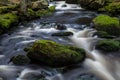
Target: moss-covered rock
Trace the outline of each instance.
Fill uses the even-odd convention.
[[[17,5],[12,5],[10,6],[1,6],[0,9],[0,14],[3,13],[7,13],[13,11],[17,9]]]
[[[16,65],[24,65],[29,64],[30,60],[27,56],[23,55],[18,55],[12,58],[12,62]]]
[[[47,10],[43,9],[45,10],[40,10],[36,11],[36,17],[41,17],[45,16],[52,15],[55,10],[55,6],[50,6]]]
[[[119,36],[120,34],[120,23],[119,19],[115,17],[111,17],[107,15],[100,15],[95,18],[93,20],[95,27],[96,30],[100,31],[104,31],[111,35]]]
[[[33,62],[39,64],[43,64],[48,66],[57,67],[61,67],[74,64],[81,62],[85,59],[85,51],[82,49],[75,47],[62,45],[52,41],[48,40],[37,40],[39,41],[35,41],[33,45],[28,49],[30,50],[27,50],[27,55],[31,60]]]
[[[49,5],[47,1],[48,0],[40,0],[38,1],[32,2],[32,4],[31,8],[34,10],[36,10],[48,8],[48,4]]]
[[[120,49],[120,45],[119,41],[111,40],[102,40],[98,42],[96,46],[96,49],[102,50],[108,52],[118,51]]]
[[[74,34],[71,32],[56,32],[58,33],[53,33],[52,36],[72,36]]]
[[[1,14],[0,17],[0,29],[7,29],[13,24],[18,21],[18,16],[14,14],[10,13],[6,13],[8,14]]]
[[[100,39],[101,38],[112,39],[116,37],[111,35],[110,35],[106,32],[102,31],[99,31],[95,32],[93,36],[97,35]]]
[[[106,12],[112,15],[115,15],[120,14],[120,2],[114,2],[110,3],[102,8],[101,7],[98,11]]]

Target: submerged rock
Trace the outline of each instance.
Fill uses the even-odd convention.
[[[58,33],[53,33],[52,36],[70,36],[74,34],[71,32],[56,32]]]
[[[75,47],[62,45],[52,41],[48,40],[37,40],[39,41],[35,41],[35,43],[31,46],[27,52],[27,56],[30,58],[33,63],[42,64],[47,66],[56,67],[61,67],[70,65],[80,63],[80,62],[84,61],[85,57],[85,51],[83,49]]]
[[[65,4],[63,4],[62,7],[67,7],[67,5]]]

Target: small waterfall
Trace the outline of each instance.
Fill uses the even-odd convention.
[[[85,49],[87,53],[87,57],[89,57],[85,60],[84,65],[84,66],[90,69],[90,71],[101,78],[103,79],[101,80],[118,80],[120,79],[119,75],[120,77],[120,63],[113,60],[114,61],[111,61],[101,53],[97,50],[94,49],[94,47],[92,47],[94,43],[94,42],[98,40],[99,39],[88,36],[90,33],[94,32],[94,30],[89,29],[85,29],[82,31],[74,32],[74,36],[70,38],[75,44],[76,46],[81,48]]]
[[[74,10],[78,10],[83,9],[81,7],[75,4],[68,4],[64,2],[66,1],[55,1],[57,2],[53,1],[55,2],[51,2],[49,6],[53,6],[52,5],[56,6],[56,10],[69,10],[67,9]]]

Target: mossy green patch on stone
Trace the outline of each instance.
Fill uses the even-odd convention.
[[[24,65],[29,64],[30,60],[27,56],[23,55],[18,55],[12,58],[12,62],[16,65]]]
[[[101,15],[97,16],[97,17],[93,19],[93,21],[95,25],[95,29],[97,29],[99,31],[104,31],[111,35],[115,35],[118,36],[120,35],[120,23],[119,19],[115,17],[111,17],[107,15]]]
[[[5,13],[13,11],[17,9],[17,5],[13,5],[9,6],[1,6],[0,9],[0,13]]]
[[[18,16],[14,14],[10,13],[6,13],[8,14],[1,14],[0,17],[0,28],[5,29],[9,28],[11,25],[18,21]]]
[[[106,11],[107,12],[113,15],[120,14],[120,2],[113,2],[111,3],[110,3],[106,6],[104,7]]]
[[[32,61],[39,64],[43,64],[48,66],[57,67],[61,67],[74,64],[78,63],[84,60],[85,56],[85,51],[82,49],[75,47],[62,45],[52,41],[48,40],[39,40],[37,41],[31,46],[27,52],[27,55],[31,60]]]
[[[102,40],[98,42],[96,46],[96,49],[102,50],[108,52],[118,51],[120,49],[120,45],[119,41],[111,40]]]

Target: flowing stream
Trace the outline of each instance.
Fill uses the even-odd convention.
[[[46,80],[120,80],[120,61],[119,57],[120,55],[104,55],[104,53],[99,51],[94,48],[94,46],[97,42],[97,41],[102,39],[100,39],[96,37],[92,37],[92,35],[95,31],[92,27],[92,19],[99,14],[89,11],[87,11],[83,9],[79,6],[74,4],[67,4],[62,1],[58,1],[60,2],[54,2],[50,3],[50,5],[54,5],[56,6],[56,10],[54,14],[52,16],[41,18],[37,20],[31,21],[25,24],[19,24],[19,25],[16,29],[12,30],[14,32],[10,32],[6,34],[1,35],[0,38],[0,80],[39,80],[39,77],[42,73],[46,76]],[[14,56],[20,54],[25,54],[24,50],[23,50],[26,46],[31,45],[34,41],[39,39],[43,39],[52,40],[57,42],[61,44],[71,45],[79,47],[85,49],[87,53],[87,57],[85,61],[81,64],[76,65],[70,69],[69,70],[69,67],[65,73],[61,73],[58,69],[51,68],[43,66],[33,65],[20,66],[16,66],[9,62],[12,56]],[[66,31],[70,31],[74,33],[74,35],[73,36],[65,37],[55,37],[51,36],[51,34],[56,32],[60,32],[60,30],[55,29],[56,24],[59,24],[57,23],[65,25],[67,28],[67,30],[63,30],[63,32]]]

